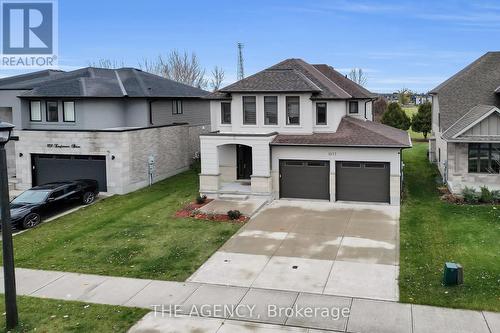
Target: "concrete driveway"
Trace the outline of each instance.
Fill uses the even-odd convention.
[[[398,300],[398,294],[399,232],[399,207],[380,205],[362,205],[299,201],[281,201],[276,201],[265,207],[225,244],[201,267],[190,277],[188,281],[204,283],[335,295],[387,300]]]

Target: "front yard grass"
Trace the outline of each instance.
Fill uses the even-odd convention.
[[[500,311],[500,206],[486,205],[477,206],[455,205],[440,201],[436,188],[438,172],[426,159],[427,143],[416,143],[413,148],[404,151],[406,196],[401,208],[400,231],[400,301],[405,302],[459,308],[496,311]],[[455,287],[445,287],[441,285],[443,268],[445,261],[459,262],[464,268],[464,285]]]
[[[194,171],[188,171],[146,188],[126,195],[109,197],[89,206],[21,234],[14,237],[16,267],[18,267],[143,278],[183,281],[188,277],[231,236],[240,228],[241,224],[235,224],[174,217],[174,213],[185,203],[194,199],[197,193],[198,177]]]
[[[18,327],[14,330],[8,331],[13,333],[18,332],[62,333],[71,332],[125,332],[136,322],[146,314],[149,310],[134,308],[93,304],[77,302],[56,300],[19,296],[17,299],[18,303],[19,323]],[[0,332],[6,332],[5,325],[5,315],[0,315]],[[0,313],[5,312],[4,299],[3,295],[0,295]]]

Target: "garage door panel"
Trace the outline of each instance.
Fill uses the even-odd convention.
[[[337,200],[346,201],[379,202],[390,202],[390,190],[389,186],[390,168],[390,163],[372,162],[344,162],[336,162],[336,194]]]
[[[319,199],[330,200],[329,189],[329,162],[325,161],[280,161],[280,197],[289,198]]]
[[[93,179],[97,181],[99,186],[99,191],[103,192],[107,192],[106,169],[106,161],[104,156],[70,155],[32,155],[33,171],[33,186],[41,185],[52,182],[73,180],[80,179]]]

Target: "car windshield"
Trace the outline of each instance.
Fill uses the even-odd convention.
[[[34,204],[44,202],[48,195],[49,195],[50,191],[44,190],[28,190],[17,196],[13,201],[12,199],[12,203],[23,203]]]

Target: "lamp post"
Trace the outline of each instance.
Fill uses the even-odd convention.
[[[10,206],[8,182],[6,153],[5,148],[5,144],[11,139],[11,135],[14,125],[4,122],[0,122],[0,194],[2,237],[4,276],[5,299],[6,317],[6,328],[11,329],[16,328],[18,321],[14,263],[12,232],[12,228],[10,220]]]

